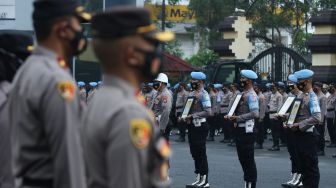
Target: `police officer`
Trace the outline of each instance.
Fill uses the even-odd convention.
[[[161,137],[159,131],[155,125],[153,113],[146,107],[144,97],[139,93],[141,83],[153,80],[158,72],[158,68],[160,64],[160,55],[158,43],[173,39],[173,33],[160,33],[156,31],[156,27],[151,23],[149,10],[141,8],[120,6],[112,8],[105,12],[98,13],[93,17],[92,26],[94,51],[101,64],[104,76],[103,85],[97,92],[83,119],[83,133],[84,151],[87,163],[88,187],[95,187],[145,188],[150,187],[167,187],[167,171],[168,167],[167,160],[169,156],[169,147],[165,139]]]
[[[321,110],[319,104],[318,99],[316,95],[312,89],[312,80],[314,73],[313,71],[306,69],[299,71],[294,73],[298,80],[297,86],[303,93],[297,97],[302,100],[301,105],[297,113],[294,123],[290,128],[295,132],[295,136],[296,140],[298,156],[300,162],[303,178],[302,177],[303,187],[314,188],[318,188],[320,176],[319,172],[317,152],[316,151],[316,132],[314,127],[320,124],[321,120]]]
[[[254,127],[255,125],[255,119],[259,119],[259,106],[258,97],[253,88],[253,80],[256,80],[258,77],[254,71],[250,70],[242,70],[240,73],[241,76],[240,80],[242,88],[244,89],[242,93],[243,95],[241,99],[233,116],[226,116],[225,118],[235,123],[235,127],[234,131],[236,140],[236,147],[238,155],[239,160],[244,172],[245,188],[255,188],[257,180],[257,170],[254,155],[255,131]]]
[[[320,82],[315,82],[313,86],[313,90],[317,96],[318,97],[321,110],[321,122],[320,124],[316,126],[316,128],[319,134],[318,147],[317,146],[318,155],[320,156],[324,156],[325,154],[325,117],[327,109],[327,99],[325,95],[323,94],[322,90],[323,84]]]
[[[170,128],[168,125],[170,116],[169,116],[171,111],[172,105],[172,95],[170,91],[169,91],[167,87],[168,81],[168,77],[165,73],[160,73],[156,79],[155,78],[153,86],[157,91],[157,92],[153,100],[152,106],[151,108],[153,111],[155,115],[157,123],[160,129],[162,134],[166,137],[167,140],[169,140]]]
[[[189,97],[195,97],[188,116],[184,119],[180,119],[179,121],[185,121],[188,125],[188,138],[190,150],[195,166],[196,181],[186,187],[210,187],[210,184],[208,182],[208,164],[206,150],[206,140],[209,128],[209,126],[206,120],[211,114],[211,104],[210,97],[207,91],[204,90],[204,80],[206,79],[206,75],[202,72],[191,72],[191,80],[190,84],[193,91],[189,95]]]
[[[286,135],[287,141],[287,149],[290,156],[291,164],[291,175],[290,179],[286,182],[282,184],[282,186],[289,187],[293,186],[293,187],[302,185],[301,179],[302,175],[302,171],[300,167],[300,161],[298,157],[296,141],[295,134],[290,128],[286,127],[284,127]],[[295,74],[292,74],[288,76],[287,87],[290,92],[289,96],[299,97],[302,93],[297,87],[296,82],[297,84],[297,78],[293,75]],[[286,119],[287,118],[281,117],[279,116],[280,119],[285,119],[283,120],[285,123]]]
[[[86,91],[85,86],[85,82],[81,81],[80,81],[76,84],[78,84],[79,90],[79,98],[82,104],[85,105],[86,103],[87,94]]]
[[[231,121],[227,121],[225,125],[225,121],[228,120],[224,118],[224,125],[228,127],[228,133],[230,136],[230,141],[228,145],[229,146],[234,147],[236,146],[235,142],[234,127],[234,123]],[[230,86],[231,96],[228,108],[228,112],[230,108],[231,110],[231,106],[232,106],[235,99],[237,95],[241,93],[238,89],[238,84],[236,83],[232,83]]]
[[[181,82],[178,84],[177,91],[176,106],[176,110],[175,114],[177,118],[180,117],[184,109],[189,93],[185,90],[186,86],[185,83]],[[185,142],[185,140],[186,124],[185,122],[177,122],[179,131],[180,132],[180,136],[178,140],[176,141],[181,142]]]
[[[216,118],[218,114],[218,110],[217,100],[218,90],[220,90],[222,86],[221,84],[211,84],[209,87],[209,94],[211,102],[211,108],[212,106],[211,112],[212,112],[211,116],[207,118],[207,120],[209,124],[209,134],[207,140],[208,141],[214,141],[215,132],[217,128],[217,123]]]
[[[8,98],[10,93],[11,87],[11,83],[16,72],[19,68],[23,62],[31,52],[33,41],[32,37],[25,35],[16,33],[6,33],[8,32],[0,34],[0,152],[1,150],[0,157],[0,188],[14,188],[14,178],[12,174],[11,158],[10,135],[10,128],[8,120],[8,109],[6,106]]]
[[[277,82],[277,88],[282,97],[282,102],[281,107],[282,105],[286,100],[288,98],[288,94],[286,92],[286,87],[285,83],[280,81],[281,82]],[[287,140],[285,130],[283,126],[281,126],[280,131],[280,136],[281,144],[278,146],[282,147],[286,147],[286,144]]]
[[[96,82],[90,82],[89,85],[90,85],[90,89],[88,93],[87,99],[87,103],[90,104],[92,100],[93,99],[97,89],[98,85],[98,83]]]
[[[44,187],[73,188],[86,187],[82,154],[82,149],[79,138],[80,108],[77,86],[70,74],[67,61],[74,55],[78,55],[85,49],[86,41],[80,21],[90,19],[90,15],[74,0],[38,0],[34,2],[33,23],[38,44],[33,53],[21,67],[14,78],[12,91],[8,102],[9,112],[9,120],[12,131],[12,148],[14,167],[14,174],[18,182],[23,182],[18,187]]]
[[[326,147],[330,148],[332,148],[336,147],[336,128],[334,123],[335,119],[336,101],[336,92],[335,85],[331,85],[329,88],[329,91],[330,95],[327,100],[327,113],[326,111],[327,125],[328,131],[330,138],[330,144]]]
[[[231,86],[227,84],[223,84],[223,86],[222,93],[219,93],[219,97],[217,101],[217,103],[219,103],[218,107],[220,114],[218,119],[218,123],[219,121],[221,123],[224,136],[223,140],[219,141],[222,143],[229,143],[232,138],[231,122],[227,121],[229,120],[224,120],[223,117],[228,114],[230,101],[231,99],[232,101],[233,93],[230,91],[229,86]],[[233,88],[233,91],[235,91],[235,88]]]
[[[266,100],[266,106],[264,122],[264,129],[265,129],[264,131],[265,135],[264,133],[264,138],[267,139],[267,135],[268,131],[269,130],[271,129],[271,125],[269,115],[269,108],[268,104],[269,104],[272,93],[271,90],[272,84],[270,83],[266,83],[264,88],[263,89],[263,95],[265,96]]]
[[[153,83],[148,83],[145,85],[145,89],[144,87],[145,91],[144,95],[147,105],[148,109],[149,108],[151,107],[155,96],[157,92],[157,91],[153,89]]]
[[[270,151],[279,151],[280,149],[279,144],[280,146],[279,140],[280,142],[280,137],[282,126],[282,125],[281,121],[277,119],[274,115],[278,112],[282,105],[283,101],[282,99],[283,99],[282,95],[279,93],[278,89],[275,84],[272,84],[271,89],[272,95],[271,93],[270,101],[268,105],[269,109],[269,114],[272,132],[273,142],[273,147],[268,149]]]
[[[264,137],[264,121],[266,106],[266,99],[264,95],[262,94],[261,87],[259,84],[254,84],[254,89],[259,99],[259,117],[260,118],[256,119],[256,127],[257,131],[256,140],[256,144],[255,149],[263,149]]]

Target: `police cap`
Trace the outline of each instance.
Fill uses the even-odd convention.
[[[293,74],[297,77],[298,80],[309,79],[313,77],[314,73],[314,72],[308,69],[305,69],[298,71]]]
[[[81,87],[85,86],[85,83],[82,81],[80,81],[77,83],[79,87]]]
[[[173,32],[158,32],[155,25],[151,21],[151,15],[148,9],[143,8],[139,8],[132,6],[118,6],[110,9],[104,12],[97,13],[92,20],[92,32],[93,38],[112,39],[116,39],[129,36],[139,35],[144,37],[144,38],[160,42],[166,42],[170,41],[175,38]]]
[[[224,87],[223,86],[222,84],[214,84],[214,88],[216,89],[220,89]]]
[[[254,80],[258,78],[258,76],[254,71],[250,70],[241,70],[240,75],[241,73],[241,76],[246,78],[249,79]]]
[[[294,83],[297,83],[298,81],[297,77],[293,74],[290,74],[288,77],[288,81],[290,81]]]
[[[92,15],[86,12],[85,12],[84,8],[79,4],[78,0],[36,0],[34,3],[34,7],[33,18],[34,22],[45,22],[59,18],[66,16],[74,16],[78,18],[83,22],[87,22],[91,20]]]
[[[89,85],[93,87],[97,86],[98,85],[97,82],[90,82]]]
[[[205,80],[206,79],[206,75],[202,72],[191,72],[191,78],[195,80]]]

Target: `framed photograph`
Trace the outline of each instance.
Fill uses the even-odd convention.
[[[287,121],[287,125],[293,125],[295,121],[296,117],[301,105],[302,101],[301,99],[296,99],[294,102],[293,106],[290,113],[289,117]]]
[[[293,103],[296,97],[294,96],[289,96],[284,103],[280,109],[277,114],[280,115],[285,115]]]
[[[233,116],[233,114],[234,114],[237,107],[242,97],[242,94],[237,94],[237,95],[229,111],[228,116]]]
[[[181,116],[182,119],[186,118],[189,114],[191,108],[193,104],[195,97],[188,97],[184,108]]]

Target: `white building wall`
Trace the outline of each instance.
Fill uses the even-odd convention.
[[[15,0],[15,20],[0,20],[0,30],[32,30],[32,18],[33,4],[33,0]]]

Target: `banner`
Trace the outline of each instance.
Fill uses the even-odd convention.
[[[179,22],[192,22],[192,23],[196,22],[196,15],[195,11],[189,9],[187,5],[177,5],[173,6],[169,5],[166,5],[166,13],[165,11],[166,17],[166,21]],[[162,9],[160,5],[145,4],[145,8],[149,9],[152,15],[152,20],[161,20],[161,13]]]

